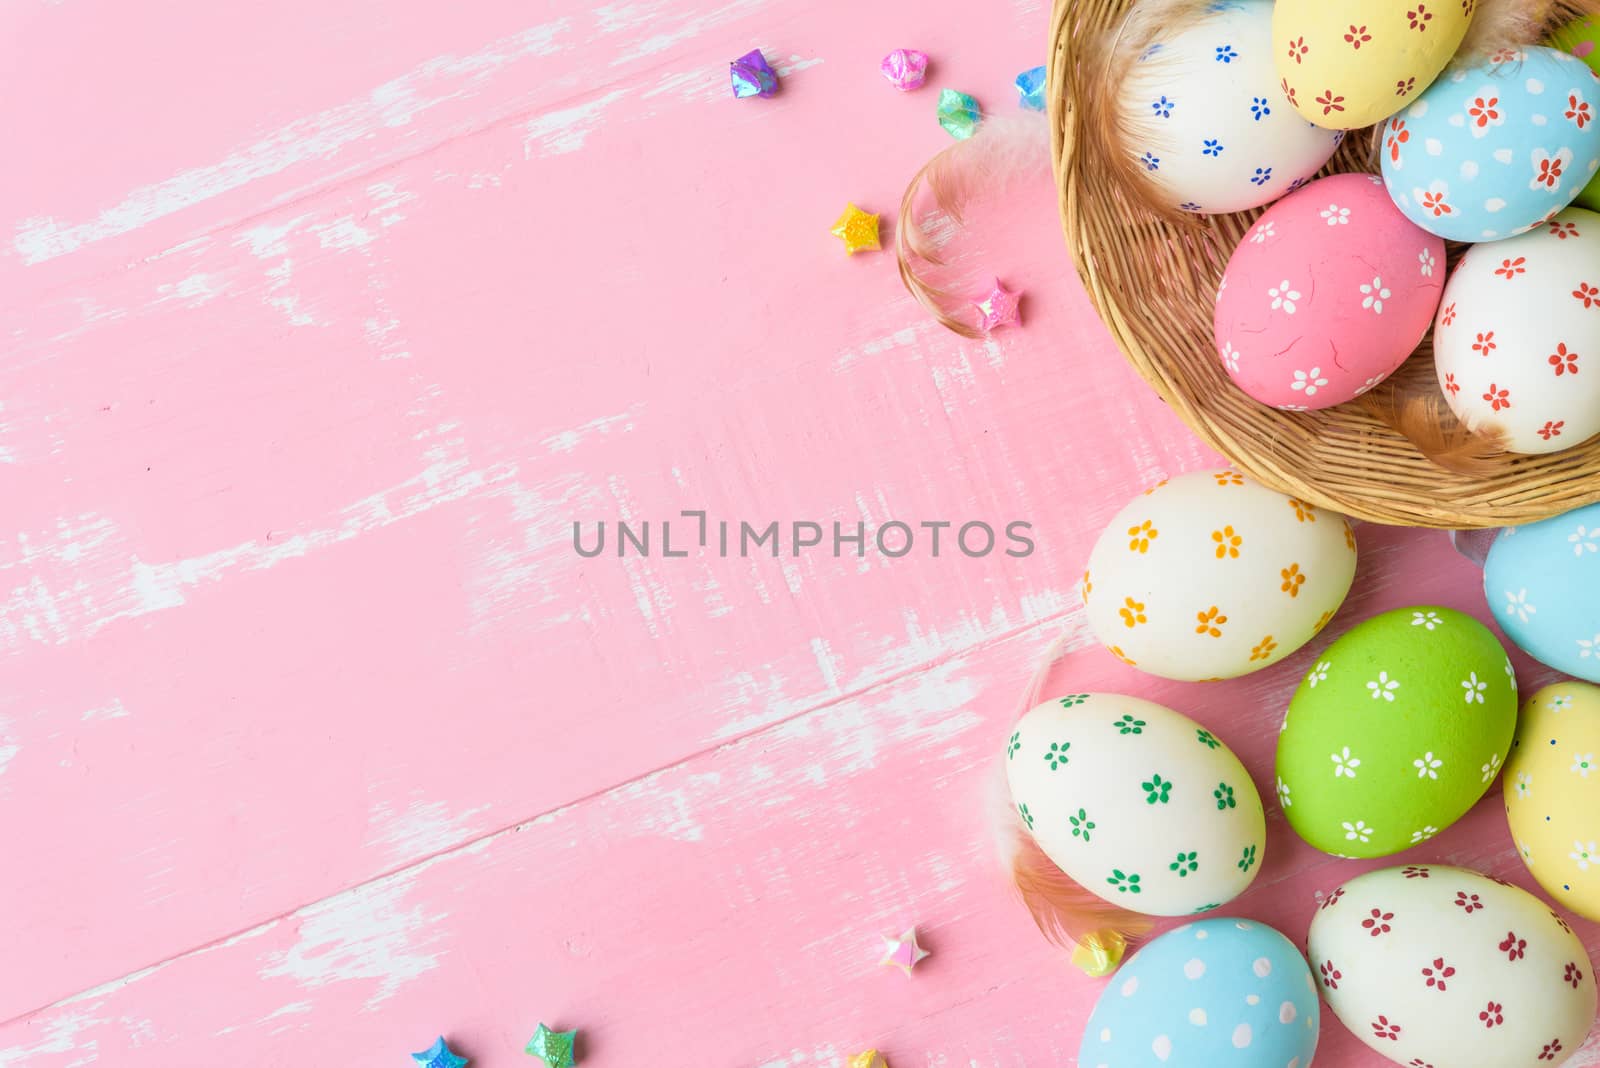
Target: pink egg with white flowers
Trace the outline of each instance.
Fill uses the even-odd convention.
[[[1284,410],[1322,410],[1366,393],[1398,369],[1413,352],[1430,327],[1441,296],[1446,274],[1444,241],[1412,224],[1396,207],[1377,176],[1342,173],[1314,181],[1270,207],[1246,233],[1232,255],[1220,285],[1214,315],[1214,343],[1228,375],[1246,393],[1265,404]]]

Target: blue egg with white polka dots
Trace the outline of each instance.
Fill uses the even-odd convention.
[[[1079,1068],[1309,1068],[1318,1043],[1320,1023],[1318,994],[1307,962],[1285,936],[1268,926],[1249,920],[1215,917],[1183,926],[1154,939],[1121,967],[1097,1001],[1078,1052]]]
[[[1414,224],[1445,239],[1472,243],[1502,240],[1525,232],[1569,206],[1600,168],[1600,81],[1581,59],[1544,46],[1501,50],[1482,57],[1456,60],[1429,88],[1383,126],[1381,148],[1382,178],[1394,202]]]
[[[1580,679],[1600,684],[1600,503],[1524,526],[1504,530],[1491,547],[1485,565],[1485,593],[1497,624],[1520,648],[1542,663]]]

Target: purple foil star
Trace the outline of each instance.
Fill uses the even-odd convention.
[[[982,301],[976,304],[980,314],[979,328],[987,334],[1000,327],[1016,324],[1020,321],[1020,294],[1007,291],[996,278],[992,292]]]
[[[760,49],[755,49],[730,63],[730,73],[733,95],[737,98],[756,96],[768,98],[776,94],[779,85],[777,73],[766,61]]]
[[[929,57],[923,52],[905,49],[896,49],[883,59],[880,68],[886,79],[897,89],[903,92],[915,90],[925,83]]]

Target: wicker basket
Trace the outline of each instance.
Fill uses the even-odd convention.
[[[1272,487],[1353,517],[1390,524],[1447,528],[1474,528],[1528,523],[1600,500],[1600,440],[1543,457],[1502,456],[1492,461],[1486,474],[1466,475],[1444,470],[1423,456],[1413,444],[1357,401],[1317,412],[1283,412],[1261,405],[1230,383],[1212,344],[1212,314],[1217,286],[1230,254],[1258,212],[1169,221],[1131,204],[1081,131],[1085,109],[1109,104],[1083,88],[1094,75],[1081,63],[1083,42],[1117,24],[1136,0],[1054,0],[1048,86],[1053,162],[1066,240],[1091,300],[1123,352],[1162,397],[1203,439],[1252,477]],[[1332,171],[1371,171],[1370,137],[1351,135],[1329,166]],[[1431,335],[1392,382],[1432,382]],[[1577,0],[1563,0],[1557,6],[1571,12]]]

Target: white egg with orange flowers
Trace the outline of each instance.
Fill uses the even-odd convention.
[[[1231,469],[1190,473],[1161,483],[1135,498],[1105,527],[1092,552],[1082,586],[1088,621],[1097,638],[1123,661],[1157,676],[1188,681],[1227,679],[1265,668],[1290,655],[1324,627],[1340,607],[1353,581],[1357,556],[1354,532],[1345,518],[1254,483]]]

